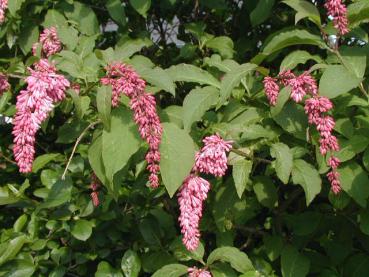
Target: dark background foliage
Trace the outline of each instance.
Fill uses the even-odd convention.
[[[345,276],[369,276],[369,212],[367,205],[369,194],[369,128],[368,63],[369,0],[350,1],[349,14],[351,32],[344,38],[336,38],[334,29],[325,12],[322,1],[294,0],[285,1],[263,0],[228,1],[224,0],[170,0],[92,1],[10,0],[5,22],[0,28],[0,61],[3,72],[9,74],[12,89],[0,98],[1,125],[0,154],[0,276],[152,276],[182,276],[189,266],[208,267],[214,276],[281,276],[285,277],[314,276],[326,277]],[[148,189],[144,158],[147,147],[140,139],[133,155],[122,159],[130,141],[118,141],[110,147],[104,144],[105,129],[114,117],[123,118],[131,124],[130,113],[125,107],[110,112],[100,97],[108,92],[98,84],[104,73],[104,66],[114,60],[123,61],[132,65],[148,83],[148,90],[155,93],[161,120],[165,122],[163,148],[172,160],[162,166],[162,175],[167,181],[157,190]],[[37,156],[32,173],[25,175],[18,173],[11,151],[12,140],[10,118],[14,115],[16,95],[25,84],[23,78],[27,73],[27,68],[38,58],[31,55],[30,51],[43,27],[56,26],[65,49],[51,58],[71,82],[81,84],[80,95],[69,89],[67,99],[58,105],[37,135]],[[300,73],[315,65],[314,74],[322,94],[331,98],[335,106],[332,114],[337,121],[335,129],[342,149],[338,154],[343,163],[340,169],[343,192],[336,197],[331,193],[325,175],[327,167],[317,148],[318,135],[313,128],[308,128],[302,106],[288,102],[283,92],[275,108],[269,108],[262,86],[263,75],[275,76],[282,68]],[[182,245],[178,223],[178,206],[175,193],[194,160],[186,157],[200,147],[202,137],[216,132],[234,141],[239,153],[231,153],[229,159],[230,168],[225,178],[209,179],[212,185],[201,224],[202,244],[195,253],[188,253]],[[100,206],[95,209],[91,202],[89,186],[93,170],[103,183],[99,190]],[[76,140],[85,132],[68,169],[65,180],[61,179]],[[127,131],[127,125],[117,125],[110,135],[114,138]],[[178,154],[168,151],[170,142],[177,146]],[[248,68],[247,63],[257,64],[256,70]],[[106,170],[114,173],[110,179],[104,174]],[[127,106],[127,99],[122,98],[122,106]],[[91,123],[96,123],[93,128],[84,129]]]

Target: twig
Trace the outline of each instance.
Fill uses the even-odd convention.
[[[74,146],[71,154],[69,158],[65,169],[61,178],[63,180],[65,180],[65,177],[68,169],[70,165],[72,159],[79,144],[82,139],[87,131],[91,128],[92,128],[96,125],[102,121],[99,120],[90,124],[85,128],[77,139]]]
[[[0,157],[1,157],[6,161],[12,164],[16,165],[16,162],[15,162],[9,158],[4,155],[4,154],[0,152]]]
[[[253,159],[253,160],[261,162],[270,164],[271,162],[272,164],[272,161],[262,158],[257,157],[253,157],[253,156],[242,151],[238,149],[233,148],[232,147],[231,152],[233,152],[241,156],[245,157],[249,159]]]

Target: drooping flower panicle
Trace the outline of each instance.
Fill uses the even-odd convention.
[[[202,216],[203,202],[207,197],[207,194],[210,188],[210,183],[206,180],[198,176],[199,172],[211,174],[217,177],[223,176],[226,172],[227,168],[227,152],[229,152],[232,146],[232,142],[223,140],[218,134],[203,138],[204,146],[196,155],[195,164],[193,167],[192,172],[185,180],[178,194],[178,201],[180,208],[180,213],[179,220],[183,237],[182,242],[189,251],[193,251],[198,247],[200,237],[199,224]],[[193,275],[197,277],[201,275]]]
[[[348,23],[347,13],[347,9],[345,5],[342,0],[326,0],[325,5],[324,5],[327,11],[328,16],[332,17],[333,19],[334,26],[338,31],[340,35],[344,35],[348,33],[349,32]]]
[[[156,101],[154,96],[145,92],[146,85],[144,80],[140,78],[138,74],[133,69],[126,65],[121,63],[113,63],[106,68],[108,75],[100,80],[103,85],[112,85],[112,106],[115,107],[119,104],[119,97],[124,94],[130,98],[130,108],[132,109],[134,116],[134,120],[138,126],[139,132],[142,138],[146,140],[149,146],[149,150],[145,157],[148,164],[147,168],[151,174],[149,178],[150,186],[154,188],[159,186],[159,179],[158,174],[160,170],[159,164],[160,160],[160,156],[159,147],[161,142],[162,132],[162,128],[159,117],[156,110]]]
[[[91,176],[91,181],[90,188],[92,191],[90,195],[91,197],[92,202],[95,207],[98,207],[100,203],[99,198],[99,194],[98,190],[100,186],[100,182],[95,174],[93,173]]]
[[[199,269],[196,267],[190,267],[192,268],[188,268],[188,274],[189,272],[188,276],[191,277],[212,277],[211,273],[205,269]]]
[[[19,167],[19,172],[26,173],[32,171],[32,164],[35,154],[35,136],[42,122],[46,120],[50,112],[53,108],[53,104],[64,99],[65,95],[65,91],[70,85],[68,80],[63,76],[56,73],[56,68],[45,59],[42,59],[34,65],[34,69],[29,68],[31,75],[26,78],[27,88],[21,91],[17,98],[16,109],[17,111],[13,122],[14,126],[13,128],[14,144],[13,150],[15,159]]]
[[[199,226],[202,215],[203,205],[203,201],[206,200],[208,192],[210,188],[210,183],[206,180],[198,176],[192,174],[186,178],[178,194],[178,200],[180,208],[180,214],[179,219],[181,230],[183,237],[182,242],[190,252],[198,248],[200,236]]]
[[[9,90],[10,86],[10,84],[9,84],[7,76],[4,76],[6,75],[0,73],[0,95],[2,95],[5,91]]]
[[[203,139],[204,147],[196,154],[195,165],[195,170],[199,172],[204,173],[211,174],[217,177],[223,176],[227,169],[227,157],[226,153],[229,152],[232,147],[232,142],[223,140],[218,134],[210,136]]]
[[[0,0],[0,24],[2,24],[5,20],[5,14],[8,7],[8,0]]]
[[[62,49],[62,44],[59,38],[57,33],[57,29],[55,27],[51,27],[43,30],[43,31],[40,35],[39,42],[35,43],[32,48],[33,55],[36,55],[37,49],[39,47],[41,47],[41,52],[42,56],[48,57],[61,51]]]
[[[297,103],[301,102],[307,94],[311,97],[305,100],[305,113],[307,114],[309,123],[315,126],[320,135],[319,143],[320,145],[320,153],[325,156],[329,153],[339,151],[339,146],[337,137],[332,134],[335,124],[333,117],[325,114],[333,108],[333,104],[328,98],[319,96],[318,93],[318,89],[316,81],[307,71],[298,76],[297,76],[289,70],[283,71],[275,78],[269,77],[264,77],[264,89],[270,104],[274,106],[281,86],[287,86],[291,88],[291,92],[290,96],[293,101]],[[339,179],[339,173],[337,172],[337,168],[340,162],[338,158],[332,155],[328,163],[332,170],[327,176],[331,184],[331,188],[334,193],[338,193],[341,189]]]

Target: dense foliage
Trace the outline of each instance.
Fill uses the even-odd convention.
[[[171,276],[211,276],[356,277],[369,276],[369,37],[369,0],[346,1],[347,8],[338,0],[243,0],[123,0],[0,0],[0,43],[1,90],[7,90],[0,95],[0,206],[0,276]],[[182,244],[181,228],[187,224],[185,213],[200,226],[200,244],[185,244],[190,251]],[[322,127],[308,108],[316,97],[323,97],[328,103],[318,116],[331,122]],[[43,97],[47,104],[26,102],[24,97],[42,90],[36,85],[39,80],[49,85]],[[45,104],[48,109],[25,121],[25,107],[36,109]],[[210,144],[217,145],[220,157],[212,161],[217,170],[209,166]],[[140,90],[139,95],[124,82],[115,79],[118,75],[130,79]],[[336,137],[340,147],[329,145],[325,149],[322,139]],[[186,199],[191,194],[199,196],[188,210]],[[303,79],[304,92],[296,95],[296,82]],[[13,139],[25,130],[29,133],[24,139]],[[343,5],[333,12],[331,5]]]

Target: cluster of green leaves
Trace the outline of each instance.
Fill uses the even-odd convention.
[[[214,277],[229,276],[304,277],[369,276],[369,78],[369,48],[368,43],[369,1],[354,0],[347,8],[351,32],[344,38],[336,38],[332,22],[327,19],[321,1],[295,0],[276,1],[272,0],[233,1],[219,0],[190,1],[168,0],[159,1],[141,0],[68,0],[56,1],[10,0],[5,22],[0,28],[1,70],[10,76],[12,88],[0,97],[0,167],[0,206],[0,276],[184,276],[189,267],[207,268]],[[57,106],[37,136],[37,156],[31,174],[21,175],[13,161],[11,126],[5,118],[14,116],[16,96],[25,84],[22,76],[27,75],[27,67],[38,59],[29,53],[42,28],[55,26],[64,46],[61,52],[51,58],[72,83],[82,86],[79,94],[70,88],[67,99]],[[318,81],[320,94],[331,98],[335,107],[332,113],[337,122],[335,128],[341,147],[337,155],[343,163],[339,169],[343,192],[336,197],[329,190],[326,161],[319,153],[318,134],[314,128],[308,126],[303,107],[288,100],[289,89],[282,89],[275,107],[269,108],[262,86],[263,77],[287,69],[300,73],[309,68]],[[179,212],[175,194],[193,166],[195,151],[202,146],[202,137],[215,133],[234,141],[235,151],[229,154],[230,169],[223,178],[208,178],[212,185],[201,222],[201,245],[195,252],[189,253],[182,244],[177,219]],[[147,90],[156,96],[160,118],[163,123],[163,136],[161,146],[161,187],[155,190],[148,188],[145,155],[148,147],[139,136],[126,98],[122,97],[120,107],[111,109],[111,89],[100,85],[99,80],[104,74],[104,66],[113,61],[120,61],[131,65],[147,83]],[[92,205],[89,186],[93,171],[103,184],[99,190],[100,204],[96,209]],[[61,178],[75,143],[80,138],[65,179]]]

